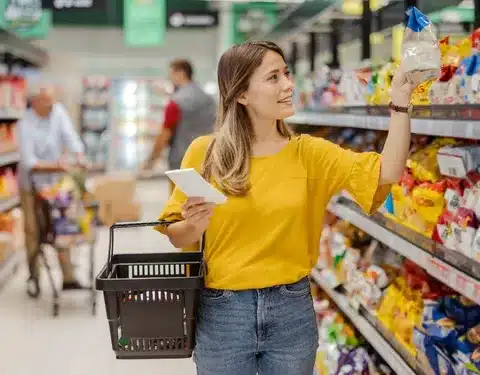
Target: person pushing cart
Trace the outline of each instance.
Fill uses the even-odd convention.
[[[30,105],[18,126],[20,149],[19,175],[21,203],[24,214],[24,224],[25,238],[30,275],[30,280],[36,281],[36,291],[29,295],[37,297],[40,291],[38,286],[39,268],[37,253],[39,241],[38,225],[35,210],[35,194],[32,188],[32,184],[38,189],[55,184],[59,177],[58,171],[66,171],[69,167],[63,156],[65,149],[74,154],[77,165],[87,165],[84,156],[84,147],[79,136],[76,132],[68,114],[64,106],[55,102],[55,88],[46,84],[37,84],[30,87],[29,97]],[[84,289],[76,277],[70,256],[70,248],[58,249],[59,261],[63,276],[63,290]]]

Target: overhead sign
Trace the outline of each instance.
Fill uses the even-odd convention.
[[[51,12],[47,10],[43,10],[41,0],[8,0],[4,1],[0,1],[0,27],[13,32],[22,38],[42,38],[46,36],[51,27]]]
[[[79,10],[83,9],[88,10],[107,10],[107,0],[42,0],[42,6],[44,9],[61,10]]]
[[[163,45],[166,27],[166,0],[124,0],[124,40],[126,45],[134,47],[153,47]]]
[[[205,28],[218,26],[218,12],[211,11],[197,12],[183,12],[170,12],[168,15],[168,19],[167,23],[168,27],[173,28]]]
[[[231,37],[231,43],[233,44],[245,42],[253,36],[267,32],[277,21],[278,9],[277,3],[257,2],[249,2],[245,3],[233,3],[232,7],[233,17]]]

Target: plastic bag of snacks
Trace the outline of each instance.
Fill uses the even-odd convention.
[[[415,7],[411,7],[407,12],[409,18],[405,32],[402,47],[402,58],[401,67],[403,71],[407,73],[408,78],[417,86],[423,82],[439,78],[441,69],[441,55],[439,43],[435,34],[430,20],[421,12]]]

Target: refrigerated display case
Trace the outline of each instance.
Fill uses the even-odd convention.
[[[110,94],[110,127],[112,136],[109,157],[109,170],[118,171],[137,171],[148,156],[154,144],[155,139],[161,130],[165,107],[172,89],[168,83],[162,80],[153,78],[120,78],[112,80]],[[165,169],[160,164],[159,169]]]
[[[83,91],[81,107],[81,136],[84,143],[88,159],[97,165],[106,168],[110,140],[109,123],[110,80],[106,77],[102,76],[88,76],[83,79]]]

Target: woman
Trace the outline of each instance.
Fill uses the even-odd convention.
[[[282,50],[271,42],[248,42],[231,48],[221,56],[218,69],[220,100],[216,135],[197,138],[191,145],[184,158],[182,168],[196,168],[207,179],[228,195],[227,203],[217,207],[195,198],[188,199],[176,188],[159,219],[168,221],[182,220],[159,230],[167,235],[174,246],[184,248],[196,244],[206,230],[206,288],[202,291],[198,319],[195,354],[198,375],[312,375],[317,347],[317,328],[309,286],[308,276],[317,259],[320,234],[327,205],[332,196],[346,189],[366,212],[372,212],[383,202],[390,189],[389,184],[397,182],[402,176],[410,142],[410,123],[406,111],[413,87],[400,72],[392,84],[392,103],[397,106],[391,117],[389,135],[382,154],[350,152],[322,139],[304,135],[296,137],[282,120],[294,114],[292,103],[293,83]]]

